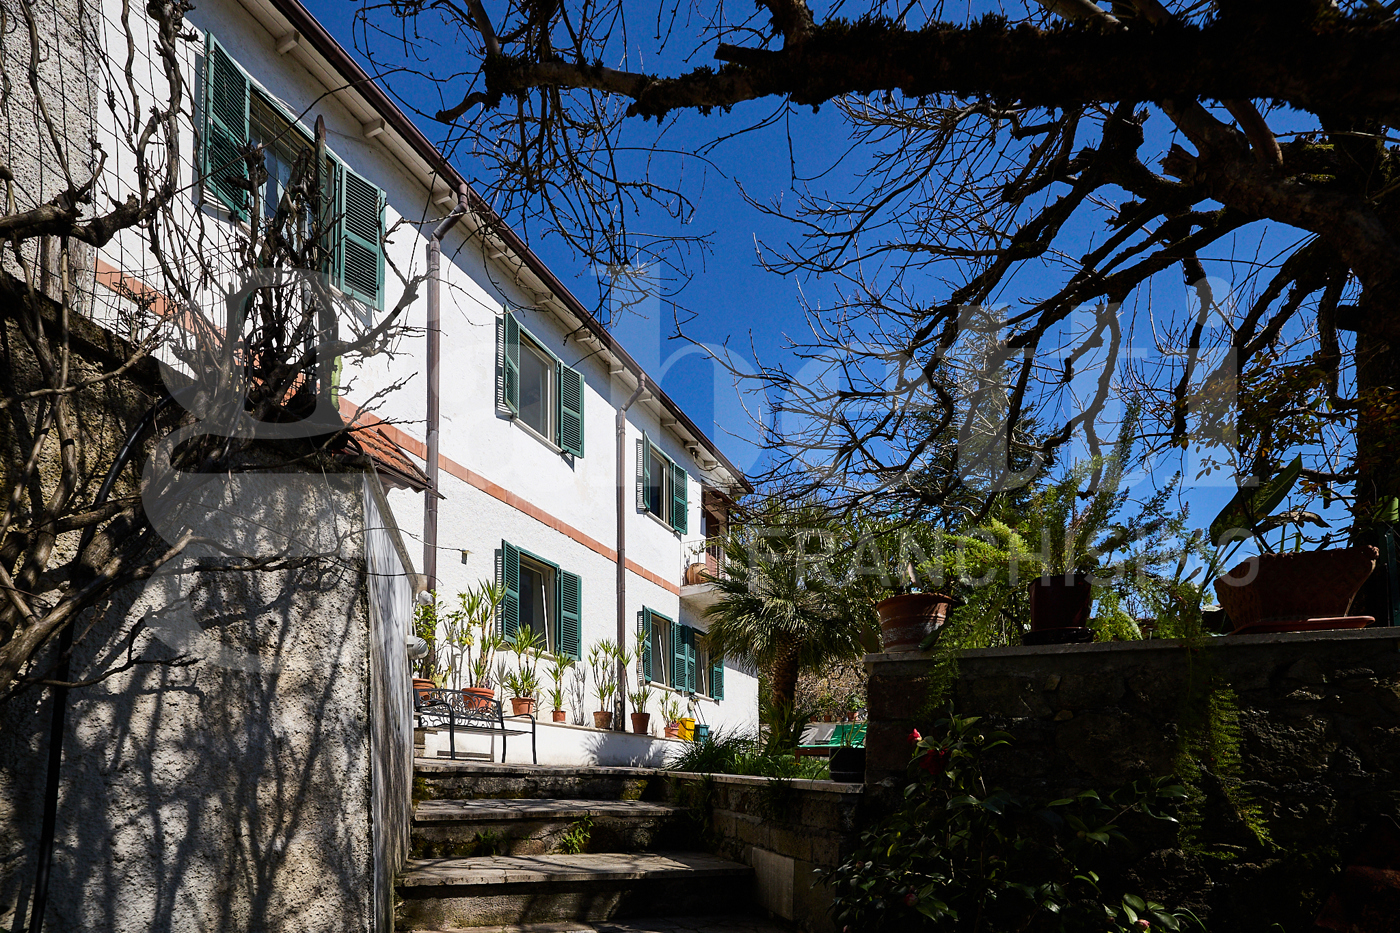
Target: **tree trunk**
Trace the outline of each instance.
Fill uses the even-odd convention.
[[[799,644],[794,638],[782,649],[774,660],[771,671],[772,681],[771,697],[774,706],[791,709],[795,700],[795,695],[799,672]]]
[[[1392,500],[1400,497],[1400,351],[1383,339],[1363,332],[1357,334],[1356,368],[1358,407],[1355,438],[1357,479],[1353,512],[1355,524],[1354,539],[1359,543],[1371,543],[1380,526],[1396,523]]]
[[[1357,479],[1354,490],[1352,545],[1380,545],[1383,530],[1400,525],[1392,502],[1400,496],[1400,390],[1400,351],[1382,338],[1366,333],[1357,333],[1356,368],[1358,409],[1355,435]],[[1382,550],[1382,559],[1353,602],[1349,614],[1374,616],[1380,625],[1390,624],[1391,604],[1397,594],[1391,594]]]

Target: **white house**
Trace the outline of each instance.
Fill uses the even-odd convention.
[[[264,145],[269,177],[265,203],[273,204],[296,156],[312,146],[314,121],[324,119],[331,188],[341,213],[333,285],[358,301],[366,324],[399,303],[407,279],[426,270],[434,230],[441,230],[437,324],[430,320],[431,288],[412,303],[405,323],[415,330],[372,365],[340,375],[343,413],[400,382],[361,423],[371,428],[362,443],[379,461],[394,513],[407,538],[422,532],[426,586],[444,599],[483,580],[499,580],[509,592],[499,623],[504,634],[529,625],[553,651],[585,659],[591,645],[621,636],[630,649],[643,646],[627,689],[649,680],[659,696],[682,695],[710,727],[751,727],[758,717],[756,676],[706,652],[704,611],[712,585],[687,581],[687,567],[707,561],[706,541],[724,528],[728,502],[749,488],[740,472],[510,228],[297,0],[211,0],[187,14],[202,39],[188,73],[199,77],[189,141],[192,215],[211,242],[246,219],[245,195],[231,177],[243,171],[236,153],[250,142]],[[125,234],[98,256],[98,272],[132,282],[153,262],[137,236]],[[121,17],[120,5],[108,0],[107,21]],[[598,708],[589,684],[588,710]]]

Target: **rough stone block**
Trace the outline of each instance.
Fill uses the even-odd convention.
[[[1170,773],[1174,750],[1151,722],[1121,713],[1087,712],[1059,725],[1057,733],[1057,747],[1087,777],[1106,786]]]
[[[1037,718],[1050,715],[1053,711],[1036,685],[1029,677],[991,677],[972,681],[968,693],[960,696],[969,712],[981,715],[1011,718]]]
[[[1053,702],[1061,709],[1077,710],[1108,707],[1117,703],[1124,695],[1126,690],[1123,678],[1109,670],[1095,674],[1066,674],[1061,681]]]
[[[755,871],[756,896],[759,906],[789,921],[795,919],[794,906],[794,885],[795,859],[756,846],[749,853],[750,864]]]

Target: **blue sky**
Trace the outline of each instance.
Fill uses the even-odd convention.
[[[684,228],[656,213],[633,219],[641,233],[708,236],[708,246],[685,259],[692,277],[679,296],[688,339],[713,346],[725,345],[740,358],[771,363],[790,360],[787,338],[808,336],[802,304],[830,305],[832,282],[779,277],[759,267],[756,243],[782,244],[794,234],[788,223],[764,215],[745,202],[737,183],[756,201],[794,203],[793,175],[814,178],[812,188],[843,195],[861,166],[859,154],[840,158],[850,144],[847,129],[834,105],[819,111],[794,110],[765,130],[744,134],[707,151],[707,159],[675,159],[667,166],[698,205],[692,222]],[[665,302],[644,319],[635,316],[619,324],[615,332],[650,371],[660,373],[663,388],[745,468],[756,467],[757,451],[743,441],[754,434],[744,404],[752,411],[759,399],[740,399],[730,380],[676,333],[675,311]],[[672,149],[693,153],[723,134],[746,127],[776,111],[777,102],[740,104],[732,113],[682,118],[671,125],[665,140]],[[1150,346],[1152,320],[1189,307],[1189,295],[1176,269],[1160,275],[1131,304],[1133,338],[1140,347]],[[607,297],[591,267],[556,240],[531,235],[531,245],[584,302],[607,316]],[[1222,290],[1242,266],[1230,266],[1225,260],[1268,256],[1297,238],[1297,231],[1269,229],[1261,236],[1257,225],[1242,239],[1216,246],[1208,270]],[[1170,458],[1158,465],[1158,481],[1184,467],[1190,487],[1183,502],[1191,507],[1194,525],[1205,524],[1234,492],[1233,477],[1219,475],[1196,482],[1189,464]],[[401,75],[384,82],[408,107],[431,113],[460,96],[461,84],[445,91]],[[356,49],[352,28],[356,4],[338,0],[309,0],[308,7],[347,48]],[[1052,278],[1024,267],[1002,298],[1007,301],[1048,292]],[[1147,152],[1165,153],[1172,140],[1164,119],[1150,120]],[[1073,247],[1085,244],[1101,229],[1087,213],[1069,239]],[[648,45],[648,71],[679,70],[680,62],[656,57]],[[482,168],[460,153],[453,158],[468,178],[481,177]],[[444,139],[444,127],[421,117],[418,124],[432,140]],[[1295,128],[1286,114],[1269,115],[1276,133]],[[947,291],[929,280],[930,303]],[[1342,517],[1335,505],[1328,518]],[[455,70],[450,60],[441,69]]]

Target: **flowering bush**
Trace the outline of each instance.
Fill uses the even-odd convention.
[[[1043,803],[1003,790],[985,788],[979,758],[990,749],[1010,744],[1010,735],[978,728],[978,719],[952,716],[936,724],[936,737],[925,737],[916,730],[910,734],[911,756],[904,806],[863,834],[858,851],[830,874],[836,925],[846,933],[945,931],[999,933],[1003,931],[1123,931],[1201,929],[1199,921],[1187,911],[1173,911],[1132,894],[1109,900],[1100,889],[1100,876],[1093,868],[1126,841],[1118,822],[1131,812],[1156,820],[1173,820],[1163,808],[1186,794],[1168,779],[1138,782],[1103,798],[1094,790]]]

